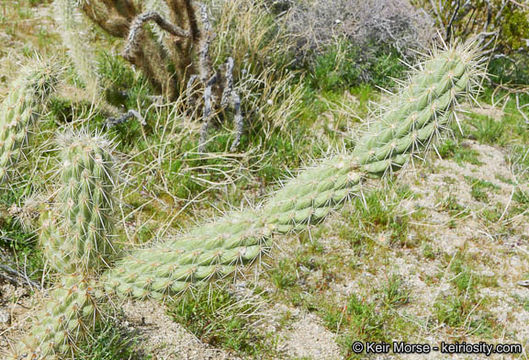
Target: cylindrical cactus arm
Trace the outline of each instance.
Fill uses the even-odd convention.
[[[94,101],[99,99],[99,82],[95,58],[90,48],[86,43],[86,36],[80,36],[84,29],[81,22],[81,14],[78,8],[79,0],[55,0],[53,4],[53,9],[56,21],[59,23],[61,36],[64,44],[67,48],[71,59],[73,62],[76,72],[84,83],[87,91]]]
[[[236,270],[237,266],[253,261],[267,248],[267,241],[272,231],[253,211],[231,213],[219,221],[206,224],[188,233],[150,248],[138,250],[120,261],[119,266],[103,275],[101,281],[109,292],[116,292],[121,295],[139,298],[160,298],[184,291],[195,283],[225,276]]]
[[[430,139],[431,132],[421,129],[430,127],[434,132],[450,120],[451,111],[458,101],[472,93],[483,72],[476,62],[476,53],[472,46],[461,45],[437,54],[422,64],[422,70],[411,73],[407,86],[390,98],[386,105],[382,107],[382,115],[372,123],[365,135],[361,137],[353,152],[360,164],[365,164],[386,159],[396,154],[413,151],[413,147],[417,149],[424,145],[424,141]]]
[[[6,181],[9,172],[11,172],[22,154],[23,147],[26,141],[29,130],[46,100],[53,90],[57,80],[57,72],[49,65],[36,61],[22,70],[22,75],[11,85],[9,93],[0,106],[0,184]]]
[[[51,209],[61,213],[60,221],[56,221],[50,217],[43,219],[41,237],[41,242],[44,252],[52,267],[59,272],[68,274],[78,271],[95,272],[113,251],[111,240],[113,225],[112,215],[113,205],[113,195],[115,180],[114,162],[111,155],[112,145],[103,136],[92,136],[84,132],[63,134],[59,141],[62,147],[60,155],[61,159],[60,167],[61,179],[61,184],[58,196],[57,209]]]
[[[402,167],[413,155],[427,147],[434,139],[437,133],[447,126],[453,115],[454,106],[459,99],[468,95],[477,77],[481,75],[474,51],[470,48],[459,46],[436,55],[424,64],[424,71],[418,71],[410,77],[410,85],[393,98],[394,105],[405,94],[411,95],[398,109],[389,112],[381,119],[376,120],[351,154],[340,155],[327,159],[288,182],[286,186],[271,196],[262,208],[228,215],[219,221],[198,228],[173,240],[158,245],[150,249],[137,250],[117,263],[116,267],[103,276],[103,281],[108,291],[141,298],[148,297],[158,298],[177,293],[196,283],[204,282],[215,275],[222,275],[235,271],[238,264],[255,260],[269,244],[271,234],[300,230],[306,228],[308,224],[322,220],[328,213],[337,208],[347,199],[360,190],[362,180],[369,176],[381,176],[389,171]]]
[[[63,358],[74,354],[77,341],[93,330],[97,318],[96,303],[102,292],[97,297],[94,283],[90,280],[107,260],[112,250],[111,237],[113,225],[112,217],[114,182],[114,163],[111,155],[112,147],[111,143],[103,137],[82,132],[62,134],[59,142],[62,148],[60,154],[61,161],[60,165],[61,183],[57,203],[50,209],[45,209],[41,216],[40,242],[45,256],[51,266],[63,276],[58,287],[50,292],[50,298],[45,309],[38,313],[30,333],[17,349],[17,358],[40,359]]]
[[[34,317],[34,323],[28,336],[19,343],[11,359],[61,359],[67,357],[71,357],[80,339],[93,331],[98,317],[97,305],[98,299],[94,285],[82,275],[74,274],[63,277],[56,288],[50,292],[48,300],[44,308],[37,312]]]
[[[317,223],[326,217],[330,212],[338,207],[345,201],[357,193],[362,177],[362,173],[358,165],[353,162],[350,154],[336,155],[314,167],[306,170],[290,181],[281,189],[271,196],[263,208],[261,217],[277,232],[286,233],[295,230],[302,230],[309,224]]]

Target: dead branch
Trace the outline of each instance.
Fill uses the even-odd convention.
[[[134,60],[136,52],[140,49],[141,44],[140,39],[144,24],[150,21],[154,22],[164,30],[178,38],[185,38],[190,36],[190,33],[167,21],[158,12],[150,11],[137,16],[132,23],[127,40],[125,48],[123,52],[123,57],[130,61]]]
[[[226,62],[225,67],[225,82],[224,89],[222,97],[221,106],[222,108],[226,108],[229,105],[231,96],[233,91],[233,75],[234,61],[232,57],[229,57]]]
[[[106,120],[105,127],[110,128],[123,123],[131,119],[131,118],[135,118],[139,121],[141,125],[145,126],[146,122],[144,118],[142,117],[140,113],[134,110],[129,110],[129,111],[116,118],[114,117],[110,117]]]
[[[213,37],[212,27],[208,17],[207,8],[205,4],[200,4],[200,10],[203,29],[201,38],[200,42],[199,57],[199,71],[200,77],[203,83],[206,83],[211,76],[212,72],[212,66],[211,59],[209,55],[209,50]]]
[[[234,121],[236,129],[236,137],[232,145],[230,150],[233,151],[237,150],[244,130],[244,120],[241,113],[241,101],[239,95],[234,91],[232,91],[232,98],[233,106],[235,114]]]
[[[28,285],[33,288],[41,289],[41,285],[28,278],[27,274],[23,274],[8,266],[9,265],[0,264],[0,270],[3,272],[0,272],[0,278],[4,279],[14,285],[19,286],[24,286]]]
[[[218,74],[214,74],[209,80],[206,85],[204,92],[203,99],[204,99],[203,118],[202,116],[203,122],[202,127],[200,133],[199,146],[198,150],[204,153],[207,139],[207,134],[209,130],[211,122],[212,97],[212,92],[213,86],[217,83]]]

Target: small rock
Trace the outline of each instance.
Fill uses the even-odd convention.
[[[3,309],[0,309],[0,324],[5,324],[10,325],[11,323],[11,317],[9,312]]]
[[[517,284],[520,286],[524,287],[529,288],[529,280],[525,280],[523,281],[519,281]]]

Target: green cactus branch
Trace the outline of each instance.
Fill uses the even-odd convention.
[[[18,345],[12,359],[58,359],[73,355],[77,344],[84,338],[92,332],[99,316],[98,299],[93,282],[89,280],[82,274],[72,274],[63,277],[58,285],[49,294],[49,298],[44,307],[35,313],[33,325],[30,332]]]
[[[110,144],[103,136],[92,136],[82,132],[78,134],[64,134],[59,140],[62,147],[60,168],[62,185],[59,192],[55,209],[50,210],[52,216],[44,214],[41,236],[41,243],[46,257],[51,265],[56,271],[67,274],[79,271],[87,272],[96,270],[101,267],[113,252],[111,237],[113,230],[112,214],[114,201],[112,192],[114,188],[115,178],[114,163],[111,154],[112,148]],[[53,219],[60,219],[59,223]]]
[[[4,183],[8,178],[9,173],[13,172],[17,164],[23,155],[24,146],[27,141],[28,134],[42,108],[57,82],[57,71],[49,65],[39,61],[35,61],[22,70],[21,75],[13,84],[7,96],[0,105],[0,184]]]
[[[421,150],[427,149],[441,131],[446,128],[452,119],[457,103],[475,91],[477,82],[483,73],[477,62],[474,47],[461,45],[436,54],[423,64],[423,69],[415,71],[409,79],[409,85],[393,96],[389,103],[394,105],[404,103],[386,112],[372,124],[351,154],[339,155],[326,160],[319,165],[305,171],[268,199],[264,205],[255,210],[232,213],[217,221],[200,227],[149,249],[140,249],[120,260],[115,267],[104,275],[102,280],[107,291],[126,296],[161,298],[176,294],[194,285],[216,277],[221,277],[236,270],[237,266],[255,260],[270,246],[271,234],[303,230],[309,225],[320,221],[361,190],[362,182],[366,177],[378,177],[400,168]]]
[[[114,162],[111,155],[113,149],[110,142],[101,136],[92,136],[84,131],[62,135],[58,142],[61,146],[60,159],[61,186],[55,206],[42,214],[41,221],[40,243],[46,259],[52,268],[62,276],[59,285],[49,293],[49,299],[45,309],[41,310],[37,315],[30,334],[17,350],[17,356],[34,359],[45,359],[73,355],[76,344],[94,329],[98,316],[97,304],[103,293],[95,291],[97,284],[94,280],[100,268],[105,265],[114,251],[112,244],[113,221],[112,220],[114,181]]]
[[[60,34],[71,58],[76,71],[81,79],[84,83],[86,90],[92,101],[100,100],[100,87],[95,57],[90,47],[86,43],[86,36],[80,36],[83,32],[86,33],[86,29],[84,29],[81,21],[80,12],[78,9],[78,0],[55,0],[53,4],[54,14],[60,28]]]

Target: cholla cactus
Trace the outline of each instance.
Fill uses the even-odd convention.
[[[52,92],[57,81],[57,72],[49,65],[36,60],[21,71],[21,75],[12,85],[9,93],[0,106],[0,183],[5,182],[9,171],[14,169],[17,163],[23,154],[23,149],[27,139],[28,133],[51,92]]]
[[[239,144],[242,136],[244,123],[241,110],[240,98],[233,88],[233,59],[229,58],[223,66],[215,70],[209,55],[209,51],[214,35],[208,16],[207,7],[203,4],[196,4],[191,0],[151,0],[143,2],[131,0],[116,0],[112,1],[100,0],[55,0],[56,8],[63,27],[63,39],[69,50],[77,70],[89,88],[97,88],[97,81],[90,57],[85,48],[78,40],[79,24],[74,15],[78,7],[95,23],[112,35],[126,39],[122,56],[145,74],[155,88],[164,95],[173,100],[180,96],[185,86],[189,105],[197,104],[196,82],[200,84],[203,99],[202,126],[199,143],[199,151],[205,151],[208,133],[214,115],[229,108],[233,109],[236,137],[231,148],[234,152]],[[106,123],[110,126],[126,121],[134,116],[140,119],[135,113],[130,111],[117,118],[113,117]],[[152,31],[148,31],[148,23]]]
[[[79,35],[84,32],[83,26],[77,6],[78,0],[55,0],[53,9],[56,19],[60,26],[60,32],[63,42],[67,48],[74,65],[77,72],[83,82],[90,97],[94,100],[99,99],[99,83],[95,60],[93,55],[82,36]]]
[[[49,299],[43,308],[35,314],[32,328],[27,337],[20,342],[12,355],[12,359],[60,359],[72,355],[77,343],[84,337],[93,331],[98,315],[98,299],[94,285],[81,274],[73,274],[62,278],[59,285],[49,293]]]
[[[173,99],[177,97],[179,85],[186,83],[186,77],[195,72],[194,53],[198,48],[200,33],[194,8],[191,0],[167,0],[163,5],[158,1],[140,2],[129,0],[117,0],[113,1],[99,0],[81,0],[78,5],[84,14],[110,34],[127,40],[123,54],[124,58],[143,71],[155,87],[164,94]],[[153,23],[161,29],[156,31],[156,36],[152,36],[145,28],[146,23]],[[160,37],[162,31],[167,34]],[[159,10],[168,11],[162,14]]]
[[[76,342],[92,330],[98,317],[97,303],[102,294],[95,291],[96,283],[92,280],[106,262],[113,251],[111,240],[113,224],[111,213],[113,207],[114,171],[111,142],[100,136],[92,136],[82,130],[78,133],[69,133],[62,136],[59,141],[61,146],[61,172],[62,182],[58,197],[57,207],[43,213],[41,227],[40,240],[45,256],[52,267],[63,276],[58,287],[51,292],[46,308],[38,313],[31,332],[18,350],[17,356],[42,359],[67,356],[73,354]]]
[[[59,272],[69,274],[79,271],[87,272],[97,270],[113,251],[111,240],[113,222],[111,214],[113,209],[114,171],[114,163],[111,155],[112,147],[110,142],[101,136],[91,136],[84,132],[76,134],[70,133],[62,136],[59,141],[62,147],[61,156],[61,168],[62,184],[58,196],[57,209],[61,214],[59,222],[52,216],[45,214],[42,221],[41,244],[52,267]]]
[[[476,75],[480,71],[478,66],[471,66],[475,55],[471,50],[457,48],[436,55],[433,59],[425,63],[421,72],[414,76],[411,81],[382,108],[381,117],[360,140],[353,152],[360,164],[373,166],[376,162],[383,161],[421,147],[427,146],[438,132],[444,128],[451,119],[453,114],[450,110],[454,108],[461,94],[470,93],[469,87],[476,85],[474,80]],[[385,167],[381,165],[380,171],[386,171]]]
[[[378,177],[404,166],[409,159],[428,147],[454,117],[458,100],[475,94],[475,85],[483,73],[478,63],[473,47],[459,46],[436,54],[412,75],[408,85],[390,99],[389,104],[394,105],[404,98],[409,101],[386,112],[373,122],[352,153],[334,156],[303,172],[274,194],[261,207],[228,214],[224,217],[148,249],[137,250],[120,260],[115,267],[102,275],[100,285],[107,293],[133,297],[163,299],[186,290],[194,285],[233,273],[242,265],[258,259],[270,246],[273,233],[285,233],[302,230],[321,220],[362,189],[366,177]],[[74,235],[70,245],[66,245],[66,265],[60,265],[57,269],[67,274],[59,288],[51,292],[51,302],[38,318],[28,339],[18,353],[29,358],[51,358],[70,354],[76,341],[92,327],[97,318],[97,302],[103,296],[89,280],[99,267],[108,243],[102,231],[108,219],[100,210],[112,208],[110,197],[112,180],[108,146],[83,134],[63,149],[63,175],[64,187],[62,191],[64,226],[48,222],[43,237],[52,239],[46,253],[62,254],[61,244],[70,238],[60,236],[66,231]],[[73,272],[75,258],[81,265],[80,271]],[[102,255],[95,255],[96,248]],[[54,257],[59,261],[62,256]]]
[[[445,128],[454,116],[455,106],[459,100],[475,93],[475,86],[483,72],[476,60],[476,54],[472,46],[458,46],[443,52],[439,52],[423,64],[423,69],[412,73],[409,84],[391,98],[390,105],[400,104],[393,110],[389,110],[371,125],[352,153],[338,156],[325,160],[319,165],[300,174],[274,195],[260,209],[230,214],[220,220],[195,229],[188,233],[149,249],[138,250],[121,260],[114,269],[104,275],[103,280],[106,290],[127,296],[163,298],[180,292],[193,285],[234,271],[238,265],[255,260],[269,247],[270,235],[305,229],[307,225],[321,220],[360,190],[363,178],[381,175],[400,168],[413,156],[433,142],[438,133]]]

